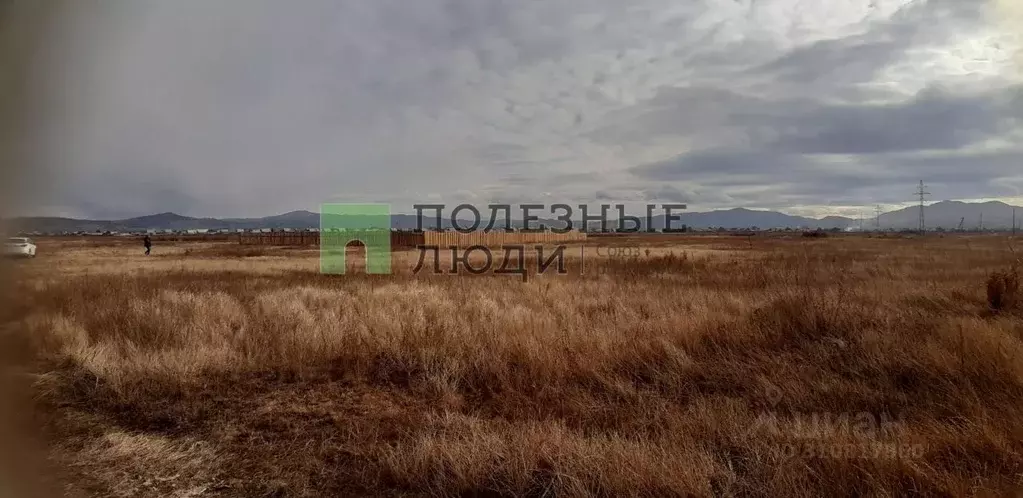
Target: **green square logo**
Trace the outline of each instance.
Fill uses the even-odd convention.
[[[346,269],[345,258],[346,248],[354,241],[359,241],[366,249],[366,274],[391,274],[391,221],[389,204],[361,204],[327,203],[320,206],[320,272],[326,274],[345,274]]]

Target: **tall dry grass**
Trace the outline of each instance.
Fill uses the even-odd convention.
[[[993,313],[986,284],[990,274],[1005,271],[1008,258],[995,239],[796,239],[718,241],[720,252],[682,237],[638,257],[586,261],[586,274],[533,276],[527,282],[501,275],[323,276],[303,266],[270,275],[238,270],[236,250],[200,249],[172,256],[193,265],[171,271],[124,254],[144,270],[53,278],[45,264],[60,248],[27,264],[10,298],[5,337],[11,351],[22,351],[20,369],[34,375],[35,409],[68,486],[101,496],[547,495],[584,496],[751,495],[1002,495],[1017,492],[1023,472],[1023,316],[1008,308]],[[225,271],[210,270],[210,261],[223,260]]]

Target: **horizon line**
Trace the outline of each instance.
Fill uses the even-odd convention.
[[[67,216],[35,215],[26,215],[2,216],[0,220],[11,220],[31,218],[49,218],[88,222],[113,222],[165,215],[170,215],[199,220],[255,220],[275,217],[298,213],[306,213],[317,215],[321,213],[304,209],[299,209],[263,216],[195,216],[182,214],[172,211],[167,211],[120,218],[78,218]],[[707,210],[680,210],[677,215],[710,213],[743,210],[757,212],[775,213],[793,217],[821,220],[828,218],[843,218],[851,220],[866,219],[873,219],[877,215],[855,217],[851,216],[834,214],[819,216],[813,216],[794,214],[781,209],[761,208],[740,206],[727,208],[719,208]],[[925,207],[943,203],[978,204],[990,204],[995,203],[1002,204],[1008,207],[1023,209],[1023,206],[1017,206],[1001,200],[978,200],[973,202],[953,199],[946,199],[925,203]],[[918,202],[907,202],[895,209],[883,212],[882,215],[918,207]],[[415,214],[396,212],[389,216],[418,216]],[[550,215],[538,214],[543,220],[545,216],[555,216],[552,212]],[[355,204],[390,204],[388,203],[351,203]],[[433,215],[424,215],[424,218],[435,219]],[[510,206],[520,206],[523,204],[510,204]],[[618,213],[609,211],[610,216]],[[641,216],[628,213],[627,216]],[[442,219],[450,220],[449,216]],[[597,203],[593,205],[601,205],[604,203]],[[899,204],[889,204],[895,206]]]

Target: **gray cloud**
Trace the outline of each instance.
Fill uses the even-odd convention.
[[[771,123],[784,130],[772,147],[781,150],[811,154],[862,154],[922,150],[957,150],[982,140],[1011,131],[1015,125],[1012,115],[1016,113],[1008,96],[1017,93],[1020,87],[1013,87],[1005,91],[975,95],[957,95],[938,89],[927,89],[908,102],[897,104],[823,106],[806,112],[774,116]]]
[[[40,62],[39,92],[45,96],[43,123],[35,128],[35,167],[51,180],[35,197],[37,209],[86,216],[120,217],[172,210],[199,216],[254,216],[315,207],[322,201],[387,201],[404,210],[417,202],[688,202],[692,208],[857,205],[904,200],[918,177],[930,181],[949,198],[1019,196],[1020,78],[1013,56],[1018,48],[997,21],[1009,14],[982,0],[676,1],[555,0],[547,3],[498,0],[347,1],[315,0],[287,4],[271,0],[182,1],[114,0],[88,8],[76,7]]]
[[[842,202],[853,204],[868,202],[904,202],[913,183],[921,179],[967,198],[1020,195],[1010,186],[1018,183],[1021,151],[1013,145],[994,152],[984,149],[970,150],[970,146],[1004,136],[1015,130],[1019,108],[1015,103],[1021,88],[1015,85],[998,91],[954,94],[938,89],[927,89],[908,101],[896,104],[842,105],[815,105],[802,100],[790,102],[743,99],[744,111],[731,116],[728,123],[746,132],[747,146],[724,146],[693,151],[679,156],[634,167],[631,172],[642,179],[664,182],[688,182],[721,189],[764,186],[775,196],[766,203],[777,208],[791,203]]]

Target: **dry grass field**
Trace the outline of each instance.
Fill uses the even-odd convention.
[[[28,402],[18,422],[33,427],[60,493],[70,496],[168,497],[229,496],[774,496],[1015,496],[1023,487],[1023,325],[1016,260],[1006,237],[837,237],[809,239],[798,237],[643,237],[596,239],[568,250],[569,275],[531,275],[527,281],[508,275],[411,275],[418,253],[396,254],[393,276],[319,275],[316,251],[209,243],[158,244],[147,259],[139,243],[42,240],[36,260],[4,263],[10,277],[2,319],[6,376]],[[642,248],[635,257],[602,257],[599,244]]]

